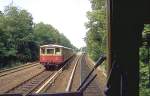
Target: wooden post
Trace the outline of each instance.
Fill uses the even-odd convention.
[[[107,92],[107,96],[138,96],[139,78],[139,46],[141,39],[141,34],[144,26],[144,18],[143,20],[144,12],[144,2],[140,0],[107,0],[107,5],[108,29],[108,52],[107,56],[108,64],[108,81],[107,86],[108,90]],[[114,69],[111,68],[115,67],[114,68]]]

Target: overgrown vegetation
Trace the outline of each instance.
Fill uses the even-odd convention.
[[[143,42],[143,46],[141,47],[139,52],[140,58],[140,74],[139,78],[140,76],[139,88],[140,88],[139,92],[140,96],[149,96],[150,94],[150,90],[149,79],[149,74],[150,76],[149,71],[148,65],[149,66],[148,64],[150,64],[150,61],[148,57],[148,48],[150,48],[150,47],[147,46],[146,48],[146,42]],[[143,38],[147,32],[148,33],[149,30],[150,32],[150,25],[145,25],[144,31],[143,34]]]
[[[2,68],[7,66],[11,66],[13,64],[20,62],[24,63],[27,62],[34,61],[38,60],[39,53],[39,46],[45,44],[60,44],[65,46],[68,47],[76,49],[64,35],[59,33],[59,31],[51,25],[49,24],[40,23],[36,24],[33,23],[33,18],[31,14],[25,10],[24,9],[20,9],[14,6],[10,5],[3,10],[5,11],[0,11],[0,67]]]
[[[92,7],[92,11],[87,12],[87,16],[89,20],[85,25],[88,30],[87,34],[86,32],[86,37],[85,39],[87,46],[88,55],[95,61],[98,59],[100,54],[105,54],[106,52],[106,34],[107,36],[106,29],[106,9],[105,2],[107,1],[103,0],[90,0]]]
[[[85,39],[87,46],[87,51],[89,56],[95,61],[97,60],[100,54],[105,54],[106,52],[106,35],[107,37],[106,28],[106,12],[105,1],[107,0],[90,0],[90,1],[92,5],[92,11],[87,12],[87,16],[89,20],[85,25],[88,30],[88,33],[87,31]],[[148,59],[148,52],[146,48],[145,47],[141,47],[139,52],[140,58],[139,63],[140,61],[140,80],[139,85],[140,89],[139,92],[140,96],[149,96],[150,94],[150,88],[148,88],[149,78]],[[145,35],[146,31],[150,31],[150,25],[145,25],[144,32],[143,31],[143,36]]]
[[[139,89],[140,96],[149,96],[150,92],[150,89],[148,85],[149,85],[149,79],[148,75],[149,77],[149,72],[148,65],[143,63],[144,62],[140,62],[140,80],[139,85],[140,91]]]

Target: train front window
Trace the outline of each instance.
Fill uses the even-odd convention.
[[[60,55],[61,53],[60,48],[55,48],[55,54]]]
[[[47,49],[47,54],[54,54],[54,49]]]

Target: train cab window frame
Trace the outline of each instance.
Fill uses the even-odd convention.
[[[40,50],[41,54],[45,54],[45,48],[41,48]]]
[[[46,54],[51,54],[51,55],[55,53],[55,49],[53,48],[46,48]],[[51,51],[48,51],[49,50]],[[52,50],[53,50],[53,51],[52,52]]]

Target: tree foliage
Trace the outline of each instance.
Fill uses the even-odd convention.
[[[139,94],[141,96],[148,96],[150,93],[150,91],[149,86],[150,88],[149,81],[149,76],[150,74],[149,73],[150,69],[148,68],[150,61],[148,57],[148,49],[149,47],[145,45],[147,45],[146,42],[143,42],[143,46],[141,47],[140,48],[139,54],[140,58],[140,76],[139,89],[140,87]],[[150,25],[145,25],[143,35],[142,33],[143,37],[143,39],[146,35],[146,34],[150,32]]]
[[[33,30],[34,28],[34,37],[36,38],[34,38],[37,43],[39,43],[39,45],[45,44],[58,43],[59,41],[59,32],[53,27],[51,27],[53,26],[49,24],[45,24],[41,22],[42,23],[35,24]]]
[[[85,25],[88,30],[88,32],[86,34],[86,38],[85,42],[86,41],[88,53],[91,58],[96,61],[98,58],[100,54],[104,54],[106,51],[106,13],[105,4],[105,0],[90,0],[92,7],[92,11],[90,12],[89,10],[87,13],[87,17],[89,20]]]
[[[101,54],[102,54],[106,52],[106,37],[107,33],[106,32],[106,16],[105,1],[107,0],[90,0],[92,9],[92,11],[87,12],[87,16],[89,20],[85,25],[88,30],[87,34],[86,32],[86,36],[85,40],[87,45],[87,50],[89,55],[92,59],[96,61],[100,53]],[[148,52],[146,47],[141,47],[139,52],[140,60],[140,73],[139,92],[140,96],[149,96],[150,92],[150,91],[147,85],[148,85],[149,81],[149,77],[148,60]],[[150,33],[150,25],[145,25],[144,32],[143,31],[143,36],[147,35],[146,34],[146,33]],[[146,43],[145,41],[144,43]]]
[[[140,88],[139,92],[139,96],[149,96],[150,92],[150,89],[148,88],[149,80],[149,76],[148,78],[149,74],[148,76],[149,72],[148,65],[143,63],[144,62],[140,62],[140,77],[139,88]]]
[[[34,24],[33,21],[32,15],[28,12],[26,10],[20,9],[14,6],[10,5],[10,6],[5,7],[4,12],[0,11],[0,63],[1,67],[3,67],[7,65],[11,65],[13,63],[18,62],[22,62],[33,61],[38,60],[39,52],[39,46],[45,44],[59,44],[63,45],[67,47],[75,48],[66,37],[62,34],[60,34],[58,30],[51,25],[49,24],[45,24],[41,22],[37,24]]]
[[[64,34],[60,33],[59,32],[58,30],[53,27],[53,26],[49,24],[45,24],[41,22],[37,24],[35,24],[33,30],[34,28],[34,39],[39,45],[48,44],[59,44],[67,47],[74,48],[74,47],[69,40]]]
[[[12,6],[7,6],[2,14],[0,18],[1,23],[0,24],[0,35],[1,33],[0,39],[1,37],[0,46],[1,46],[0,51],[1,63],[4,62],[7,64],[18,59],[22,60],[20,61],[25,61],[31,59],[31,54],[28,52],[32,51],[28,48],[29,42],[32,42],[32,32],[33,34],[32,26],[33,22],[32,21],[32,17],[30,13],[29,13],[25,10],[21,10],[16,7]]]

